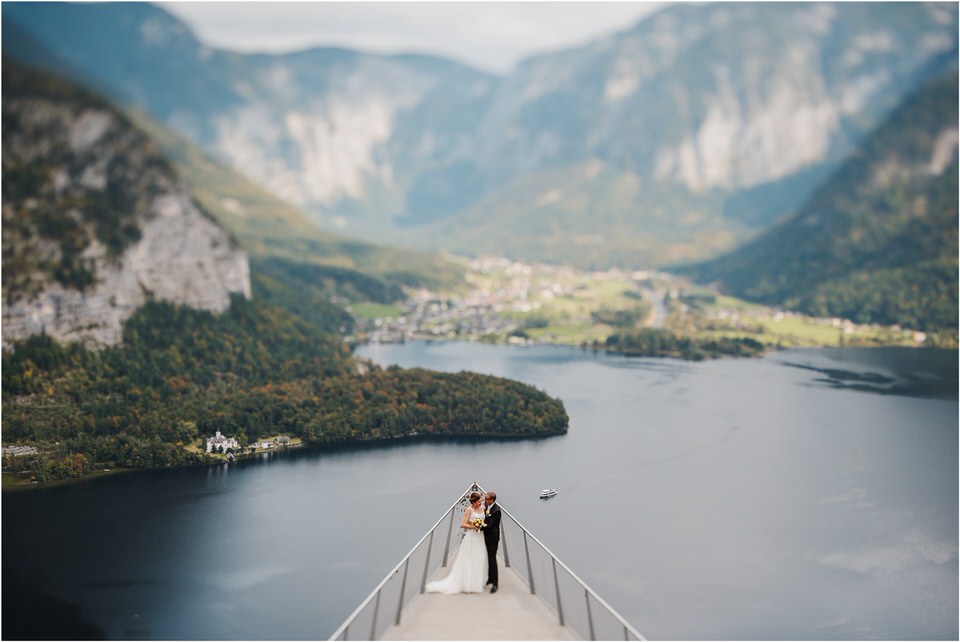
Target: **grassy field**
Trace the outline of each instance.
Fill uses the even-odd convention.
[[[381,318],[396,318],[401,316],[405,313],[402,308],[396,305],[389,304],[367,303],[357,303],[349,306],[348,310],[358,318],[367,320],[371,320]]]
[[[549,325],[545,328],[531,328],[524,331],[532,338],[543,342],[578,345],[585,342],[591,343],[595,340],[604,341],[611,332],[611,327],[604,324],[592,324],[584,322],[582,323],[556,323]]]
[[[609,325],[593,322],[592,314],[602,310],[626,310],[637,306],[640,296],[640,289],[630,278],[614,273],[588,273],[542,266],[531,266],[532,270],[521,287],[526,287],[526,301],[533,309],[522,311],[505,309],[501,316],[515,321],[529,337],[537,341],[578,345],[585,342],[602,341],[614,330]],[[486,274],[486,286],[493,291],[509,291],[512,285],[517,286],[515,278],[505,274]]]
[[[893,345],[902,346],[918,345],[912,332],[890,327],[870,325],[859,325],[837,319],[824,319],[776,310],[723,295],[717,297],[715,303],[705,306],[701,312],[706,315],[726,315],[729,328],[701,330],[698,334],[702,336],[749,337],[767,344],[790,347],[858,345],[867,346]],[[735,321],[730,320],[733,314],[738,315]]]

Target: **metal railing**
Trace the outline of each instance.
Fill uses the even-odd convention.
[[[561,626],[567,626],[583,639],[598,640],[646,640],[638,632],[591,589],[507,511],[501,506],[501,554],[506,568],[514,567],[518,575],[557,617]],[[450,555],[454,529],[459,513],[465,509],[470,492],[485,492],[476,484],[472,484],[332,635],[329,640],[377,639],[391,626],[400,624],[402,612],[417,594],[423,593],[428,579],[440,568],[446,566]]]
[[[570,628],[581,638],[587,640],[646,640],[641,634],[577,576],[511,514],[501,506],[501,550],[505,566],[514,568],[533,594],[537,595],[558,617],[560,625]]]

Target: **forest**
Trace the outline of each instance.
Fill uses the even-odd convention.
[[[701,339],[677,335],[668,330],[649,328],[630,332],[621,332],[610,335],[603,344],[597,343],[594,347],[629,356],[656,357],[671,357],[696,361],[723,356],[756,356],[765,351],[765,345],[751,338],[719,338]]]
[[[201,463],[213,457],[188,446],[219,431],[243,444],[279,433],[301,438],[305,444],[315,446],[422,435],[531,437],[565,433],[569,420],[561,402],[532,387],[506,379],[466,372],[447,374],[418,369],[383,368],[355,359],[339,336],[331,334],[278,307],[237,296],[228,311],[219,316],[163,302],[150,302],[126,322],[122,344],[96,351],[75,343],[64,346],[41,334],[21,342],[3,354],[3,442],[38,446],[41,454],[17,458],[16,470],[29,470],[38,482],[79,477],[98,469],[120,467],[163,467]]]

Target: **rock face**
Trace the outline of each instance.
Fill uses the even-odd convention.
[[[150,298],[168,301],[220,313],[229,307],[231,292],[250,296],[249,266],[245,254],[234,247],[224,231],[200,213],[194,204],[181,192],[155,198],[150,219],[144,222],[141,239],[122,254],[119,264],[108,259],[102,245],[92,244],[83,256],[94,264],[96,285],[86,291],[77,291],[53,281],[36,294],[3,304],[3,345],[43,332],[60,341],[83,341],[91,345],[114,345],[122,339],[122,323]]]
[[[250,297],[248,258],[225,231],[199,209],[149,141],[120,114],[97,99],[61,81],[5,63],[3,113],[3,291],[2,333],[4,345],[43,332],[60,341],[83,341],[93,346],[115,344],[121,340],[123,322],[150,297],[219,313],[229,307],[232,292]]]

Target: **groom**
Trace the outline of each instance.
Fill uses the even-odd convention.
[[[488,577],[487,584],[492,584],[491,593],[496,593],[498,589],[498,570],[496,558],[500,537],[501,508],[496,504],[496,492],[488,491],[485,497],[485,524],[482,531],[484,536],[488,560]]]

